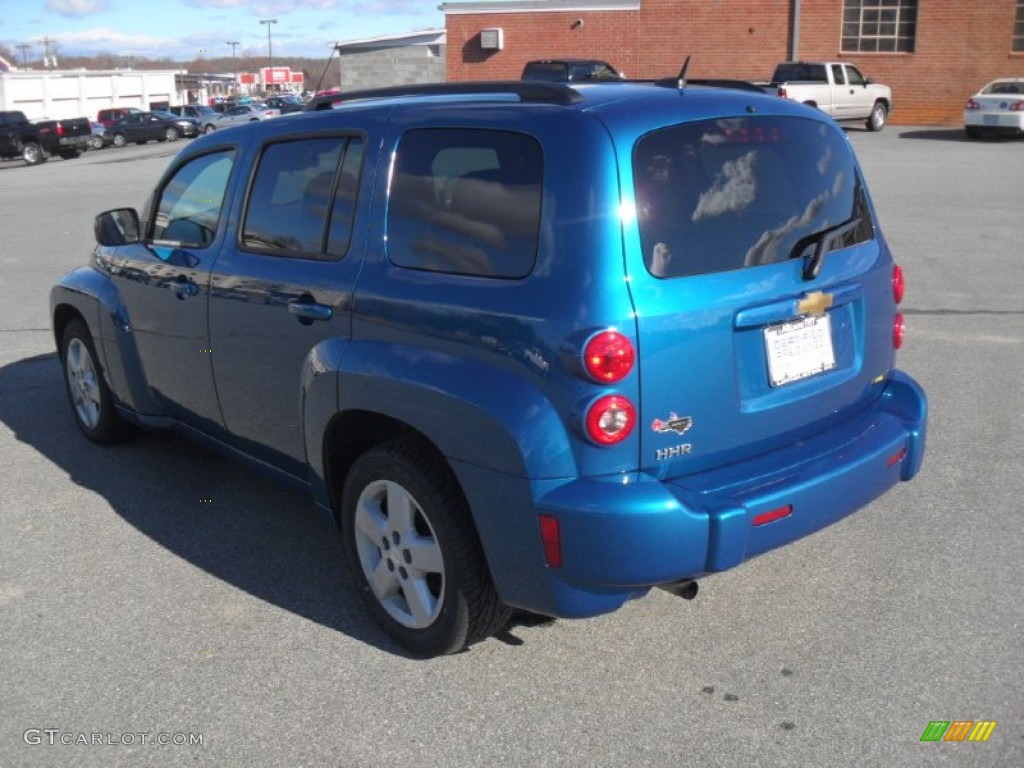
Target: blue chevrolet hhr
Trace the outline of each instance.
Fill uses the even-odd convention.
[[[72,411],[84,435],[99,444],[121,439],[138,427],[173,428],[308,490],[341,530],[353,578],[375,618],[402,645],[421,656],[454,652],[499,630],[515,608],[562,618],[606,613],[658,586],[692,598],[697,580],[834,523],[918,472],[925,445],[926,401],[920,386],[893,365],[903,337],[903,275],[881,233],[865,181],[847,138],[835,123],[814,109],[749,90],[678,81],[654,83],[463,83],[350,94],[333,108],[221,131],[196,139],[172,161],[140,214],[128,207],[98,215],[91,263],[65,276],[51,291],[52,318]]]

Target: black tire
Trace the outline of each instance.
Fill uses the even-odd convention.
[[[88,144],[90,149],[97,150],[104,148],[104,141],[102,137],[97,135],[94,135],[89,139]]]
[[[22,145],[20,149],[21,156],[26,165],[35,165],[45,162],[46,156],[39,144],[34,142],[27,142]]]
[[[426,658],[456,652],[495,633],[506,624],[511,613],[496,594],[464,497],[447,465],[436,453],[416,440],[406,438],[374,447],[355,461],[346,480],[341,505],[341,521],[346,553],[352,577],[369,610],[386,632],[412,653]],[[369,576],[376,575],[377,591],[371,586]],[[407,594],[420,595],[409,601]]]
[[[869,131],[876,132],[881,131],[885,126],[887,122],[888,109],[885,103],[881,101],[876,101],[866,122],[866,126]]]
[[[167,141],[172,142],[177,141],[179,137],[179,131],[174,127],[167,127],[165,131],[165,137]]]
[[[111,444],[125,439],[130,433],[129,425],[122,421],[114,409],[111,394],[103,375],[91,336],[83,321],[77,318],[70,321],[64,329],[60,347],[63,376],[72,414],[78,427],[89,440],[101,444]]]
[[[127,141],[126,137],[120,133],[116,133],[112,138],[112,142],[113,146],[118,147],[123,147],[126,145]]]
[[[212,124],[207,124],[204,128],[203,132],[207,134],[214,132],[216,130],[216,126]]]

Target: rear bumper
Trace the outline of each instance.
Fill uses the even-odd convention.
[[[926,438],[927,406],[923,391],[909,376],[895,372],[871,410],[810,439],[771,454],[669,483],[641,474],[611,479],[579,479],[553,489],[536,500],[537,512],[557,517],[561,534],[562,568],[542,566],[548,588],[527,601],[543,600],[547,605],[524,605],[539,612],[568,617],[593,615],[611,610],[655,585],[724,570],[828,526],[871,502],[897,483],[913,478],[920,469]],[[770,523],[755,524],[759,515],[789,507],[791,511]]]

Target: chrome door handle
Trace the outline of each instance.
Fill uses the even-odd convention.
[[[315,303],[299,302],[293,302],[288,304],[288,311],[302,320],[314,321],[315,320],[325,321],[330,319],[333,315],[333,311],[331,307]]]

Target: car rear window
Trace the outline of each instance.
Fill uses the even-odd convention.
[[[426,129],[409,131],[402,136],[394,161],[387,216],[389,258],[395,265],[415,269],[498,278],[519,278],[531,273],[536,256],[539,231],[543,161],[539,143],[528,135],[509,131],[465,129]]]
[[[873,228],[854,158],[841,133],[823,123],[802,118],[758,117],[703,121],[677,125],[645,135],[634,145],[633,164],[637,218],[645,261],[650,272],[657,277],[671,278],[753,267],[808,256],[823,243],[824,254],[872,239]]]

